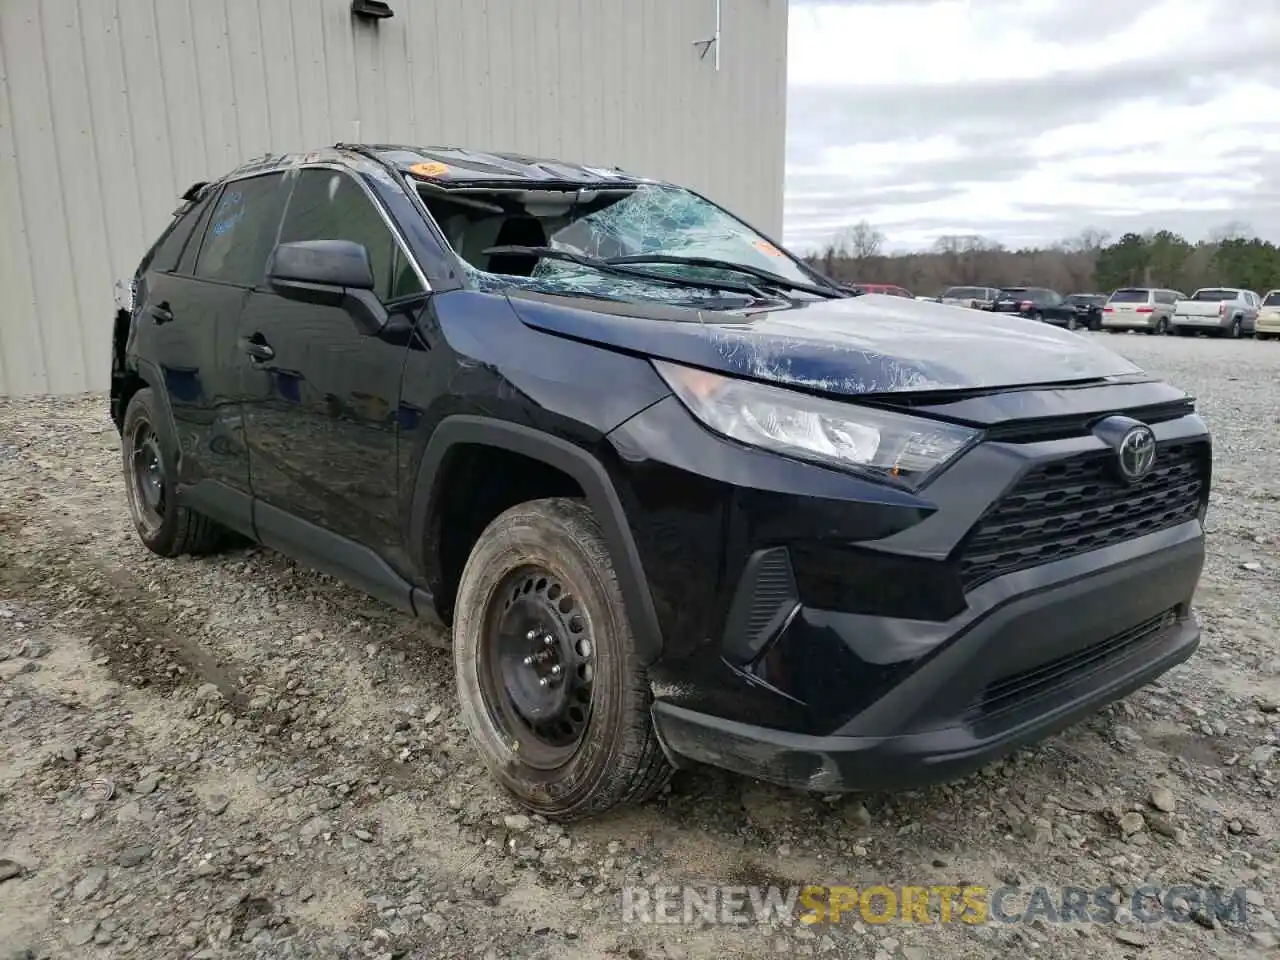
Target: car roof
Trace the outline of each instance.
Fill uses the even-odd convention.
[[[336,163],[376,175],[391,168],[408,177],[446,189],[452,188],[505,186],[523,189],[554,188],[582,189],[631,186],[658,181],[630,174],[617,168],[607,168],[512,153],[478,151],[457,147],[338,143],[315,151],[265,156],[242,165],[222,179],[235,179],[313,163]]]
[[[553,158],[542,158],[513,153],[480,151],[457,147],[421,147],[386,145],[374,145],[368,148],[383,162],[410,176],[434,182],[443,187],[465,183],[469,185],[509,184],[527,188],[568,185],[577,187],[631,185],[653,181],[630,174],[620,169],[586,165]]]

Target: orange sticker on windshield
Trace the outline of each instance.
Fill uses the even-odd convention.
[[[444,176],[449,173],[449,168],[446,164],[435,161],[423,162],[414,164],[408,168],[408,172],[412,175],[420,177],[431,178],[436,178]]]
[[[778,257],[783,257],[784,255],[781,250],[769,242],[762,240],[758,240],[753,244],[757,249],[769,256]]]

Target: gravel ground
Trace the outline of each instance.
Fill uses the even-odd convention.
[[[1096,335],[1148,368],[1196,394],[1215,434],[1217,464],[1209,537],[1211,555],[1196,601],[1205,636],[1199,654],[1159,682],[1046,743],[960,782],[917,793],[826,798],[788,792],[706,769],[680,774],[654,803],[565,828],[522,816],[485,776],[458,717],[443,639],[328,578],[256,547],[206,559],[158,560],[139,546],[126,517],[115,435],[102,398],[0,401],[0,953],[23,957],[748,957],[783,954],[847,957],[1227,957],[1276,952],[1280,810],[1277,799],[1280,675],[1280,452],[1280,344]],[[713,883],[1118,885],[1125,897],[1145,882],[1248,887],[1248,924],[1218,923],[1201,912],[1187,922],[1091,924],[865,924],[644,925],[621,923],[620,890],[627,884]]]

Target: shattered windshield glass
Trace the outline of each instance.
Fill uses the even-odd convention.
[[[789,257],[754,231],[704,199],[680,188],[648,184],[605,208],[578,218],[550,235],[551,245],[603,259],[649,254],[720,259],[761,269],[793,281],[807,282],[811,280]],[[678,267],[678,271],[687,272],[688,267]]]
[[[527,268],[514,264],[512,255],[485,255],[485,248],[508,244],[515,220],[522,223],[518,245],[548,247],[596,259],[655,256],[709,258],[762,270],[788,281],[812,284],[815,280],[788,255],[754,231],[713,204],[682,188],[661,184],[643,184],[627,191],[569,193],[550,191],[525,191],[517,201],[503,196],[484,197],[498,213],[477,212],[476,194],[467,194],[473,209],[454,209],[464,199],[445,196],[424,196],[454,249],[464,261],[474,287],[493,291],[518,287],[540,291],[621,299],[644,299],[703,306],[744,304],[751,299],[748,295],[695,286],[699,280],[756,284],[752,276],[731,269],[649,262],[635,268],[651,274],[690,280],[691,286],[677,286],[604,272],[590,266],[548,258],[531,258]],[[538,221],[530,233],[528,220]]]

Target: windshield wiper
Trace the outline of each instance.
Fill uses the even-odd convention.
[[[502,254],[530,255],[542,258],[563,260],[606,273],[674,286],[700,288],[741,293],[756,299],[767,300],[767,295],[757,286],[745,282],[739,283],[734,281],[685,278],[635,269],[624,265],[558,248],[538,246],[505,245],[488,248],[482,251],[485,255]]]
[[[669,264],[711,269],[722,269],[746,274],[781,289],[805,292],[826,298],[843,298],[850,295],[835,287],[824,287],[800,281],[794,281],[753,266],[715,258],[690,257],[656,254],[642,254],[608,258],[605,262],[611,265],[640,264]]]

